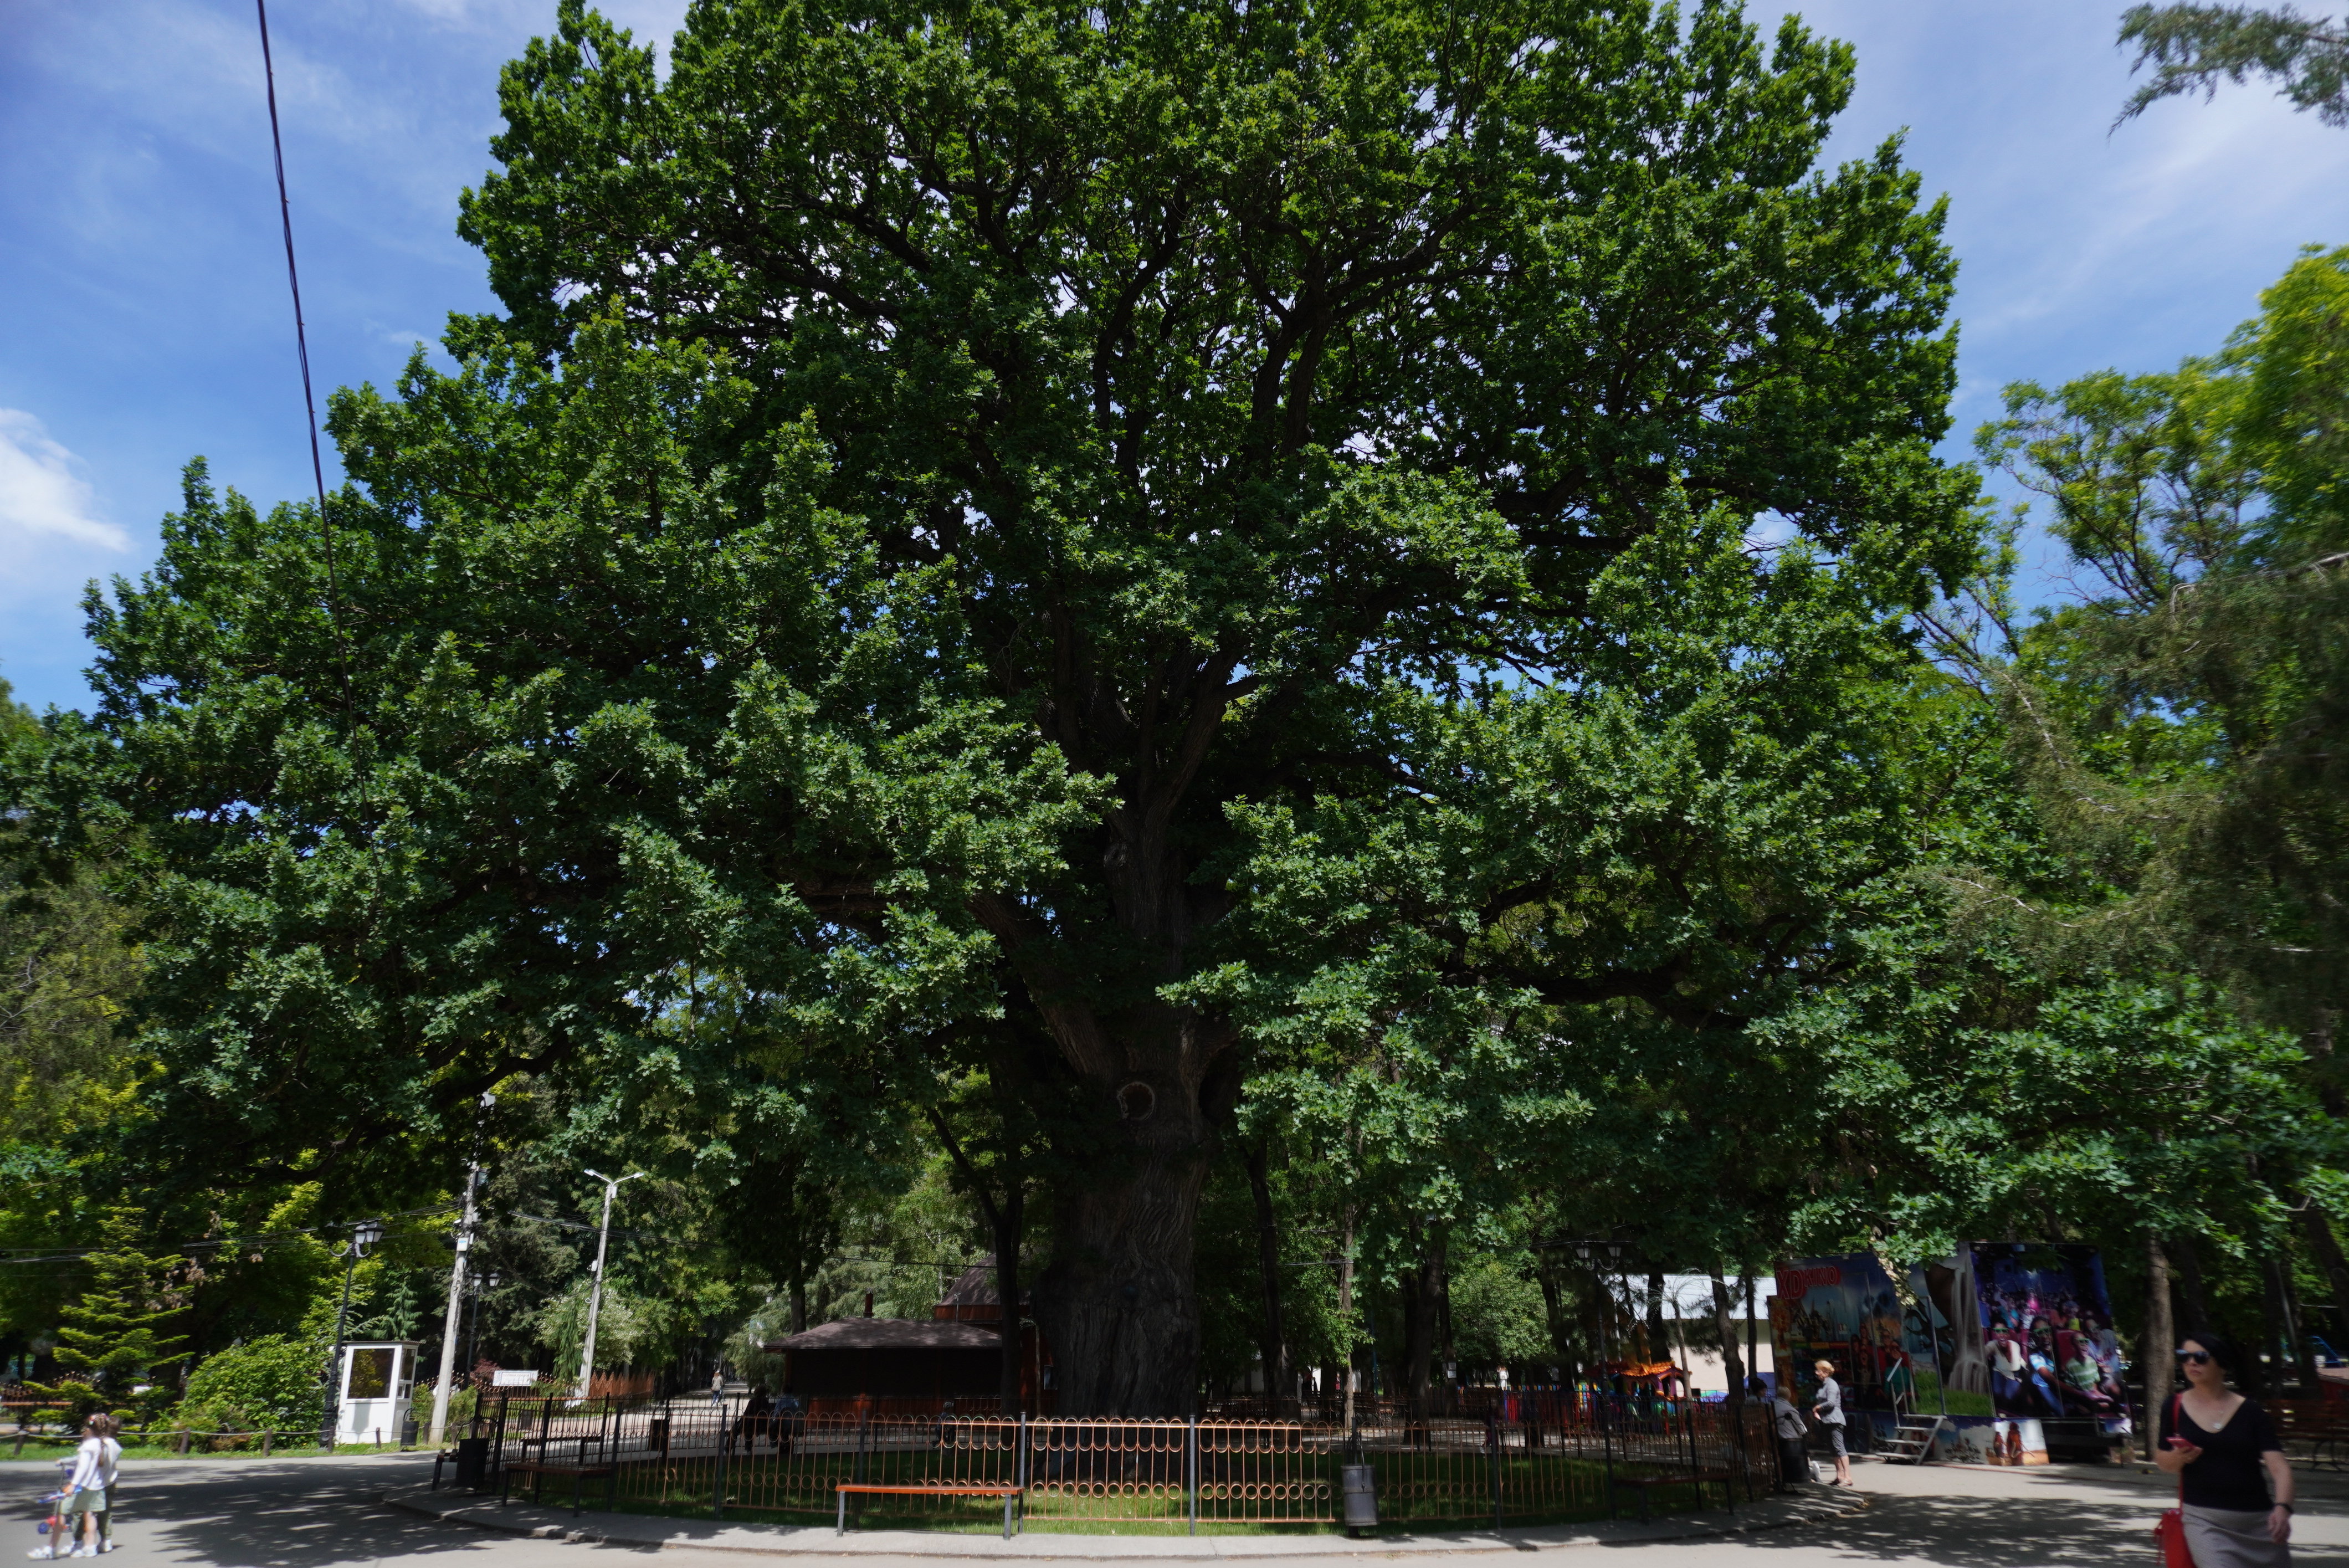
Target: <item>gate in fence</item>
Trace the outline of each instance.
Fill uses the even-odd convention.
[[[745,1417],[713,1405],[508,1397],[486,1418],[492,1486],[562,1501],[666,1513],[747,1513],[833,1521],[843,1484],[866,1488],[845,1500],[848,1515],[867,1524],[990,1524],[999,1517],[1001,1491],[1014,1492],[1018,1518],[1029,1526],[1152,1530],[1330,1527],[1340,1522],[1340,1466],[1356,1462],[1372,1467],[1382,1524],[1560,1522],[1609,1516],[1622,1508],[1676,1510],[1752,1499],[1772,1483],[1762,1407],[1657,1400],[1639,1410],[1599,1396],[1556,1401],[1532,1419],[1416,1417],[1396,1412],[1353,1426],[1279,1420],[864,1416]]]

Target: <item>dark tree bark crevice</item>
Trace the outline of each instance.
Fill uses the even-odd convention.
[[[1275,1400],[1288,1399],[1288,1354],[1283,1325],[1278,1231],[1269,1182],[1270,1138],[1268,1135],[1242,1145],[1242,1161],[1249,1180],[1257,1226],[1262,1306],[1258,1337],[1267,1396]]]

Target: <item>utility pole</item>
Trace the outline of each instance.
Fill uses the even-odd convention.
[[[443,1443],[450,1398],[465,1287],[469,1251],[473,1241],[477,1217],[477,1199],[481,1178],[481,1137],[483,1115],[495,1102],[495,1095],[485,1091],[479,1098],[462,1211],[455,1240],[455,1252],[445,1318],[439,1379],[435,1388],[429,1441],[436,1449]]]
[[[590,1305],[576,1399],[583,1403],[589,1397],[602,1289],[604,1284],[611,1210],[617,1188],[626,1180],[638,1179],[644,1173],[635,1172],[616,1179],[589,1168],[585,1173],[604,1182],[605,1187],[596,1257],[593,1268]]]

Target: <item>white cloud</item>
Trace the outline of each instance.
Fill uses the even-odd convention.
[[[40,421],[21,410],[0,409],[0,545],[14,538],[20,545],[27,535],[47,535],[122,552],[129,548],[127,532],[98,516],[90,486],[79,474],[80,462],[66,448],[50,439]]]

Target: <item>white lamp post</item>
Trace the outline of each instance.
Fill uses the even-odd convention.
[[[583,1403],[589,1396],[595,1345],[601,1292],[604,1282],[611,1211],[617,1188],[626,1180],[638,1179],[644,1174],[636,1171],[616,1179],[589,1168],[585,1173],[604,1182],[605,1187],[596,1257],[593,1268],[590,1305],[576,1398]]]

